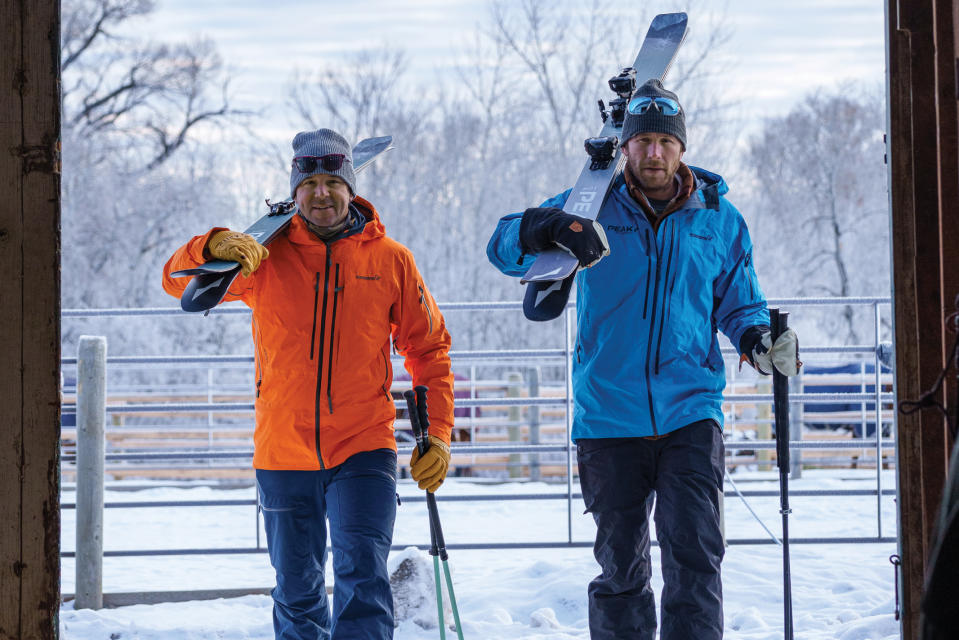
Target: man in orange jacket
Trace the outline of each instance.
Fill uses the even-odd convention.
[[[446,478],[453,416],[453,380],[448,353],[451,336],[406,247],[387,237],[373,204],[357,196],[350,146],[340,134],[328,129],[298,133],[294,140],[290,188],[298,210],[287,229],[270,243],[269,251],[246,234],[217,227],[179,248],[164,267],[163,289],[179,298],[187,283],[169,274],[215,258],[239,261],[243,272],[224,299],[244,301],[251,309],[256,368],[256,417],[254,463],[271,562],[276,571],[273,614],[276,638],[301,640],[323,638],[393,638],[393,607],[386,562],[391,543],[396,506],[396,452],[390,345],[403,356],[414,385],[427,385],[431,449],[421,458],[414,449],[410,473],[423,489],[434,492]],[[334,578],[332,617],[329,610],[324,580],[328,519]]]

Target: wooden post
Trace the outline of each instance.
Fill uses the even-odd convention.
[[[959,289],[959,211],[957,205],[959,178],[955,32],[956,0],[887,0],[886,7],[888,34],[889,123],[888,132],[894,308],[896,340],[896,389],[897,407],[931,389],[944,365],[947,345],[944,317],[954,309],[953,301]],[[948,450],[945,419],[935,411],[926,410],[908,415],[897,413],[898,500],[902,593],[902,637],[908,639],[918,638],[920,604],[931,535],[946,475]],[[946,396],[941,392],[935,399],[942,403]]]
[[[75,608],[101,609],[103,605],[102,582],[103,531],[106,394],[106,341],[105,337],[81,336],[79,340],[77,366],[77,482],[76,515],[76,593]]]
[[[59,267],[59,3],[55,0],[9,0],[0,4],[0,42],[4,43],[0,63],[0,213],[0,360],[0,466],[4,471],[4,489],[0,496],[0,638],[56,639],[59,607],[59,413],[60,308]]]

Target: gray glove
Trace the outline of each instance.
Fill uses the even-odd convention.
[[[773,344],[769,326],[761,325],[748,329],[741,340],[741,351],[743,355],[743,360],[747,360],[756,370],[765,375],[771,375],[774,368],[787,377],[796,376],[802,364],[798,357],[798,337],[792,328],[787,328]]]
[[[761,374],[770,375],[774,367],[782,374],[788,377],[797,375],[801,364],[798,358],[798,337],[792,328],[787,328],[773,344],[770,331],[764,332],[752,352],[752,364]]]

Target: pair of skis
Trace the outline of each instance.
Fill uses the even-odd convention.
[[[198,267],[173,272],[170,276],[177,277],[195,276],[181,295],[181,307],[184,311],[193,312],[208,311],[220,303],[242,268],[237,262],[222,260],[211,260]],[[272,204],[268,199],[269,212],[244,231],[258,241],[261,245],[266,245],[281,233],[289,224],[298,209],[293,199]],[[392,149],[392,135],[363,139],[352,150],[353,169],[355,173],[359,173],[368,166],[381,154]]]
[[[658,14],[652,22],[633,65],[609,80],[609,87],[619,96],[610,102],[608,111],[600,99],[600,110],[604,124],[598,136],[584,141],[589,157],[563,208],[565,212],[592,220],[596,219],[608,196],[614,177],[622,170],[624,158],[620,148],[620,136],[628,102],[637,83],[642,84],[651,78],[664,79],[688,32],[686,13]],[[528,319],[536,321],[550,320],[559,316],[566,307],[578,263],[577,259],[563,249],[555,248],[539,254],[520,282],[528,285],[524,299],[524,313]]]
[[[438,620],[441,640],[446,640],[446,630],[444,620],[442,590],[439,565],[442,560],[458,640],[463,640],[462,628],[456,603],[451,575],[448,564],[448,557],[434,493],[427,491],[426,496],[429,517],[431,544],[429,553],[433,558]],[[407,402],[409,417],[417,447],[420,456],[425,455],[430,446],[428,436],[429,421],[426,400],[427,386],[419,385],[412,390],[405,391],[404,396]]]

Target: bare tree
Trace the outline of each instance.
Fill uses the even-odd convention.
[[[588,3],[529,0],[514,3],[497,0],[491,5],[489,37],[506,48],[510,55],[505,61],[508,67],[521,70],[518,84],[528,90],[535,88],[536,106],[532,114],[541,114],[537,126],[553,142],[549,150],[557,159],[571,160],[572,167],[582,159],[580,141],[596,132],[600,123],[596,106],[596,99],[610,94],[605,81],[623,67],[632,64],[634,55],[641,44],[654,13],[648,4],[633,6],[612,0],[592,0]],[[681,96],[690,124],[690,137],[702,163],[727,155],[709,148],[731,132],[724,118],[728,113],[729,99],[722,97],[717,80],[723,70],[720,55],[731,39],[722,8],[697,11],[697,5],[706,5],[695,1],[672,9],[687,11],[702,22],[691,25],[693,36],[684,44],[666,84]],[[735,142],[726,141],[724,147]]]
[[[130,20],[143,19],[155,8],[153,0],[64,0],[62,13],[63,127],[63,234],[62,302],[65,307],[147,306],[170,302],[160,288],[160,267],[175,247],[216,223],[229,224],[237,217],[235,190],[228,174],[235,154],[224,151],[222,126],[242,125],[241,111],[231,105],[226,74],[214,47],[204,40],[185,44],[143,42],[118,35]],[[97,329],[111,331],[111,348],[122,353],[145,348],[154,353],[172,348],[188,337],[198,348],[221,339],[210,324],[183,331],[171,323],[153,333],[127,329],[129,322],[104,320]],[[67,350],[84,327],[83,322],[66,323],[62,342]],[[216,140],[219,144],[198,144],[201,126],[205,142]]]
[[[65,0],[63,4],[62,56],[64,123],[75,135],[99,137],[103,149],[124,155],[146,169],[153,169],[165,162],[188,140],[188,136],[201,123],[219,124],[246,113],[231,106],[228,80],[223,72],[221,60],[211,44],[202,40],[187,44],[176,44],[131,42],[114,34],[125,21],[150,14],[154,8],[153,0]]]
[[[791,295],[830,296],[879,295],[889,292],[888,226],[883,136],[884,106],[881,93],[850,84],[833,91],[817,91],[809,95],[786,116],[767,121],[761,132],[751,141],[748,158],[758,186],[755,232],[759,266],[775,264],[777,268],[763,275],[776,285],[788,285]],[[826,331],[845,334],[847,343],[857,343],[859,337],[854,309],[845,306],[841,328],[831,327]]]
[[[614,22],[603,11],[611,3],[605,0],[592,0],[584,21],[575,23],[569,12],[555,10],[554,4],[541,0],[523,0],[519,3],[498,1],[491,5],[491,36],[496,43],[507,48],[524,68],[529,83],[537,87],[556,153],[564,159],[575,146],[573,131],[579,129],[584,121],[587,97],[592,98],[600,42],[605,42]]]
[[[369,135],[379,135],[402,119],[406,135],[415,135],[429,113],[429,100],[407,85],[405,76],[408,65],[405,51],[385,46],[377,49],[365,49],[314,71],[296,70],[289,83],[288,102],[298,122],[315,129],[324,126],[336,128],[353,139]]]

